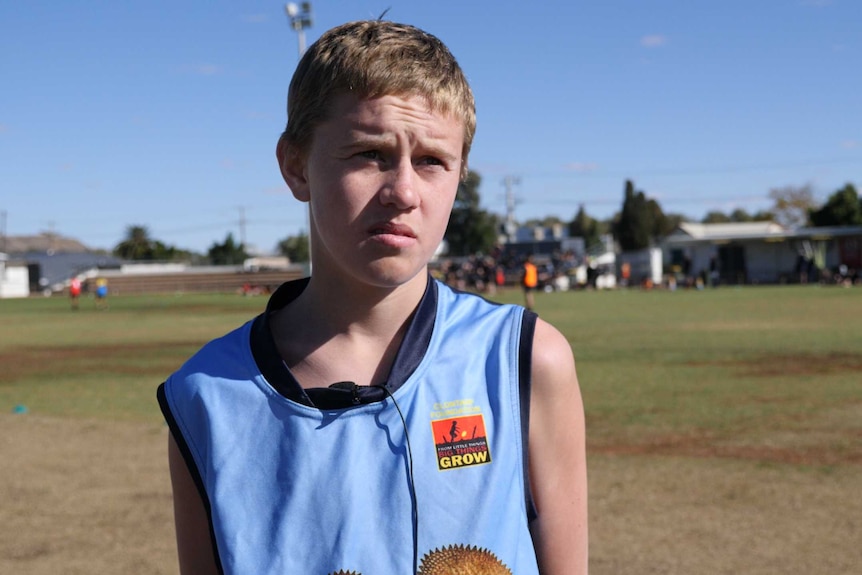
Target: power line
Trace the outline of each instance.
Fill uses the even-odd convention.
[[[535,178],[626,178],[631,179],[642,176],[679,176],[740,173],[800,168],[849,163],[862,163],[862,157],[848,157],[815,159],[770,163],[715,166],[705,166],[685,168],[646,168],[608,171],[598,168],[587,171],[564,170],[551,172],[526,172],[524,177]]]

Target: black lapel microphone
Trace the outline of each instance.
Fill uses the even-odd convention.
[[[319,409],[342,409],[362,404],[374,403],[386,399],[388,391],[378,386],[360,386],[351,381],[340,381],[332,384],[325,388],[310,388],[305,391],[312,404]]]

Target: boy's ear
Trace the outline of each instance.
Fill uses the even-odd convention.
[[[309,189],[305,167],[304,155],[299,152],[294,146],[289,145],[284,138],[280,138],[277,145],[276,154],[282,176],[284,180],[291,190],[295,198],[300,201],[306,202],[310,200]]]

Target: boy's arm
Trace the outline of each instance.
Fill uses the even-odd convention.
[[[530,483],[538,514],[530,527],[542,575],[585,575],[588,571],[587,485],[584,411],[571,347],[563,335],[548,323],[538,318],[533,343],[529,441]]]
[[[200,494],[173,435],[169,433],[169,445],[168,450],[171,480],[172,484],[177,545],[180,571],[181,575],[218,575],[219,571],[217,567],[211,538],[208,515]]]

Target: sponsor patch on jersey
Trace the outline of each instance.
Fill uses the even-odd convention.
[[[435,444],[439,470],[448,470],[490,463],[491,457],[483,416],[478,414],[466,415],[431,421],[433,435]]]

